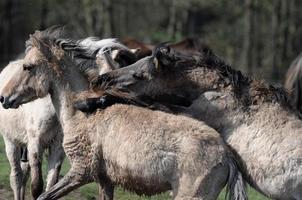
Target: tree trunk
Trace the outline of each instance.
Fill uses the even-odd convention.
[[[282,1],[283,15],[283,34],[283,38],[282,43],[283,41],[282,50],[282,62],[286,61],[288,57],[288,38],[289,32],[290,14],[290,9],[289,11],[290,6],[290,2],[288,1]]]
[[[102,0],[103,8],[103,22],[104,36],[107,37],[112,37],[116,35],[115,27],[114,26],[114,20],[113,16],[114,14],[112,4],[113,3],[109,0]]]
[[[44,0],[40,3],[42,4],[41,7],[41,18],[40,25],[40,29],[43,30],[47,28],[46,22],[48,14],[48,0]]]
[[[13,12],[15,0],[6,0],[4,4],[5,10],[4,14],[3,27],[3,39],[4,43],[3,54],[3,62],[6,62],[11,59],[10,58],[13,50],[13,41],[15,41],[11,38],[9,37],[12,37],[14,33],[13,28]]]
[[[169,12],[169,17],[170,15],[169,19],[168,30],[167,29],[168,34],[172,41],[174,41],[176,37],[176,27],[177,29],[176,24],[176,0],[172,0],[171,5]]]
[[[254,9],[254,19],[255,25],[257,21],[257,28],[255,28],[255,33],[254,42],[255,46],[254,51],[254,55],[255,67],[259,69],[262,68],[263,54],[263,49],[264,47],[263,42],[264,42],[262,38],[263,36],[262,32],[263,22],[264,19],[261,17],[263,17],[261,14],[261,5],[259,1],[260,0],[255,0]]]
[[[278,51],[280,46],[279,43],[278,38],[279,40],[279,27],[280,13],[281,1],[279,0],[275,0],[274,2],[273,0],[273,4],[272,23],[272,71],[272,77],[270,77],[274,80],[278,80],[279,76],[279,70],[278,63],[279,51]]]
[[[243,49],[243,53],[242,57],[244,65],[245,67],[246,65],[246,70],[248,75],[252,75],[253,73],[253,64],[252,60],[253,56],[252,54],[253,50],[253,33],[254,29],[253,16],[253,0],[245,0],[245,25]]]
[[[92,22],[93,24],[92,13],[92,4],[94,4],[90,1],[92,0],[84,0],[83,3],[84,15],[86,28],[85,29],[88,35],[92,35],[94,31],[93,30],[93,26]]]

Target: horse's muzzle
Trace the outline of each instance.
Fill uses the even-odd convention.
[[[2,103],[3,108],[7,109],[12,108],[13,108],[15,103],[16,103],[16,99],[11,99],[8,97],[1,96],[0,98],[0,102]]]

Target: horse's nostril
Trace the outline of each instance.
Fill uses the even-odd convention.
[[[2,96],[0,96],[0,102],[3,103],[4,101],[4,97]]]
[[[5,97],[3,98],[2,107],[6,109],[11,108],[13,107],[16,101],[15,99],[12,100],[8,98]]]

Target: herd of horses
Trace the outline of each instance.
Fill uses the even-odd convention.
[[[185,200],[190,199],[215,200],[225,186],[227,191],[226,197],[230,200],[247,200],[246,183],[267,197],[278,200],[302,200],[302,124],[300,110],[296,108],[298,103],[302,101],[296,89],[301,89],[298,69],[291,68],[285,86],[290,90],[290,94],[282,87],[247,77],[227,64],[213,53],[209,47],[194,40],[189,39],[173,44],[164,43],[157,46],[148,45],[132,39],[125,40],[88,38],[79,40],[72,39],[61,27],[52,27],[42,31],[37,31],[27,39],[24,59],[9,63],[0,74],[0,99],[3,108],[0,109],[1,130],[5,143],[7,156],[11,166],[10,181],[15,200],[23,200],[29,171],[31,179],[31,194],[33,199],[44,200],[58,199],[79,187],[90,182],[97,182],[100,189],[100,199],[112,200],[114,196],[114,187],[118,185],[140,195],[152,195],[171,190],[172,198],[176,200]],[[48,168],[47,185],[44,193],[41,167],[43,151],[48,150]],[[67,174],[59,181],[59,171],[66,153],[71,165]],[[300,61],[295,61],[294,67],[298,66]]]

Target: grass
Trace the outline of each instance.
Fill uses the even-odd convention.
[[[13,195],[9,185],[9,173],[10,169],[8,161],[6,157],[4,143],[2,137],[0,139],[0,200],[13,199]],[[93,183],[91,184],[85,185],[63,198],[65,200],[75,200],[73,199],[82,200],[91,200],[96,199],[98,192],[97,185]],[[145,199],[152,200],[164,200],[171,199],[167,193],[150,197],[139,196],[125,191],[121,188],[116,188],[115,193],[115,199],[122,200],[147,200]],[[254,190],[249,188],[248,193],[250,200],[269,200],[266,198]],[[69,168],[69,164],[66,158],[61,171],[61,174],[65,174]],[[219,200],[224,200],[224,191],[219,197]],[[43,172],[46,172],[46,168],[43,164]]]

